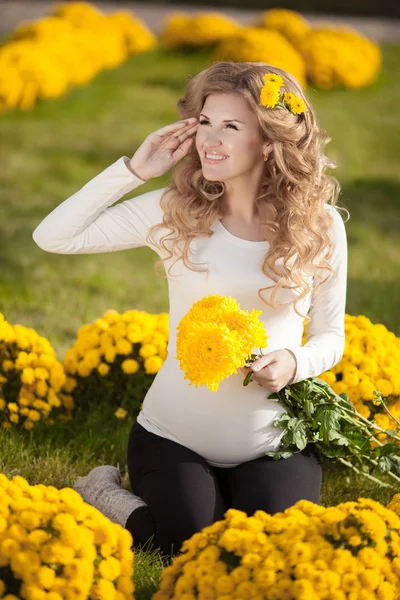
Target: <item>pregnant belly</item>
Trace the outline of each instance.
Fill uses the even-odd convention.
[[[253,383],[243,387],[244,376],[241,371],[222,381],[217,392],[211,392],[207,387],[192,387],[175,364],[167,365],[167,361],[155,379],[145,398],[141,415],[144,423],[151,424],[158,434],[171,439],[189,448],[200,455],[212,465],[230,467],[260,457],[267,451],[278,451],[283,431],[272,423],[281,415],[286,412],[281,404],[267,398],[271,392]]]

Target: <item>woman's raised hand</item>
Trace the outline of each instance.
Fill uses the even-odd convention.
[[[193,141],[193,134],[197,132],[198,123],[197,118],[193,117],[175,122],[150,133],[129,161],[129,168],[141,179],[146,180],[163,175],[188,153]]]

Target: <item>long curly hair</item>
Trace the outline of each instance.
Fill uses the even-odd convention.
[[[348,213],[347,209],[336,206],[341,187],[336,178],[325,173],[326,168],[336,168],[336,164],[325,157],[324,148],[331,139],[319,126],[313,108],[296,79],[286,71],[265,63],[220,61],[215,63],[188,80],[186,94],[177,101],[177,109],[182,119],[199,115],[209,94],[233,92],[242,95],[257,116],[262,138],[271,143],[272,149],[266,162],[256,202],[266,240],[270,243],[262,265],[263,273],[276,283],[261,289],[257,293],[263,301],[275,308],[293,303],[295,312],[309,323],[309,318],[297,311],[297,304],[313,290],[315,291],[335,273],[327,261],[334,251],[329,231],[333,223],[333,216],[324,208],[327,203]],[[214,233],[210,226],[222,216],[219,199],[226,189],[222,181],[208,181],[203,175],[200,156],[193,143],[188,153],[174,168],[171,181],[162,194],[160,205],[163,211],[163,222],[152,226],[148,233],[148,239],[157,228],[169,228],[170,232],[159,241],[168,256],[155,262],[154,269],[175,255],[188,269],[210,273],[208,269],[197,269],[189,259],[188,254],[191,242],[198,237],[211,237]],[[302,98],[307,106],[304,113],[295,116],[288,110],[266,108],[260,104],[260,93],[264,84],[263,76],[273,71],[283,77],[285,89]],[[297,288],[296,299],[277,305],[275,298],[280,288]],[[328,270],[328,275],[312,288],[310,282],[318,270]],[[262,291],[272,289],[269,300],[262,297]],[[172,251],[166,247],[165,240],[172,240]],[[292,280],[294,286],[287,285]]]

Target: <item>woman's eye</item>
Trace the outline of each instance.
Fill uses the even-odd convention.
[[[200,120],[199,123],[200,125],[208,123],[208,121],[206,120]],[[228,123],[227,126],[230,126],[237,130],[237,128],[234,124],[230,123]]]

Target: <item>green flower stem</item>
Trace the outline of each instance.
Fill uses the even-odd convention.
[[[387,474],[394,478],[396,481],[400,482],[400,477],[396,475],[392,472],[391,471],[387,471]],[[378,463],[375,459],[365,456],[365,458],[366,458],[375,465],[378,465]]]
[[[370,429],[377,430],[399,441],[400,441],[400,437],[393,434],[389,434],[382,428],[376,424],[371,423],[368,419],[364,418],[355,408],[352,410],[347,407],[343,405],[343,398],[336,394],[333,396],[325,389],[317,382],[313,381],[312,383],[313,387],[317,387],[321,392],[324,395],[329,399],[333,397],[339,399],[340,408],[347,413],[359,417],[362,423]],[[355,420],[357,419],[350,418],[349,422],[351,422],[355,425],[360,426],[360,421]],[[290,390],[291,394],[295,399],[296,401],[300,401],[293,392],[291,386],[287,386]],[[281,391],[277,393],[278,397],[283,400],[281,397]],[[379,445],[383,445],[378,440],[374,439]]]
[[[354,425],[357,425],[357,427],[360,427],[360,422],[346,415],[342,415],[342,418],[346,420],[348,422]],[[369,435],[368,440],[372,440],[380,446],[384,446],[384,443],[383,443],[374,436],[374,434],[370,434],[372,435]],[[368,428],[372,429],[375,427],[374,425],[367,421],[368,427]],[[400,457],[395,455],[394,454],[394,458],[398,461],[400,461]],[[382,429],[378,426],[376,426],[376,427],[384,433],[386,433],[386,431]],[[392,434],[385,434],[393,437],[395,437],[397,440],[397,436],[392,436],[390,435]],[[344,408],[343,406],[344,410],[347,410]],[[371,460],[373,459],[368,459]]]
[[[377,425],[372,423],[366,419],[356,411],[355,410],[355,415],[360,417],[364,424],[368,426],[369,428],[373,429],[378,430],[383,433],[384,433],[397,440],[400,441],[400,437],[393,434],[388,434],[386,430]],[[344,411],[350,412],[347,408],[343,407],[342,407]],[[354,420],[354,424],[355,423],[359,424],[360,423]]]
[[[379,480],[373,476],[369,474],[365,473],[361,471],[351,463],[347,461],[341,457],[337,458],[341,463],[350,468],[356,473],[365,477],[384,487],[394,488],[394,486],[388,483],[383,482]]]
[[[383,404],[384,408],[394,421],[399,425],[400,425],[400,421],[391,413],[385,404]]]

